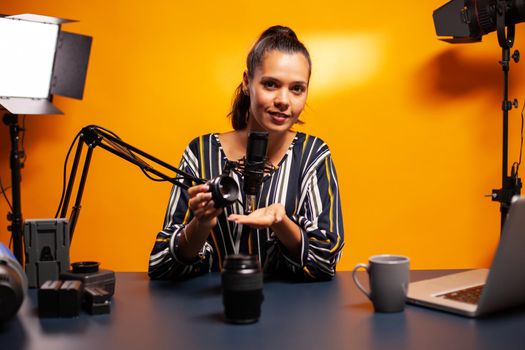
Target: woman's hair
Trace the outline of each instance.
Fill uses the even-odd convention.
[[[263,58],[266,53],[275,50],[289,54],[302,53],[309,63],[309,76],[311,72],[311,61],[309,53],[305,46],[299,40],[293,30],[284,26],[276,25],[265,30],[261,35],[248,54],[246,63],[247,69],[246,69],[249,80],[253,78],[256,68],[262,65]],[[250,106],[250,99],[249,95],[243,92],[243,85],[242,83],[235,89],[231,112],[227,115],[231,116],[232,125],[235,130],[241,130],[247,127],[247,116]]]

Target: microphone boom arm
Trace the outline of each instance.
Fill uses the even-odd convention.
[[[61,219],[66,217],[71,196],[84,144],[89,146],[84,160],[80,182],[69,220],[70,224],[70,243],[72,238],[81,207],[81,202],[84,189],[92,156],[93,150],[97,146],[139,167],[147,177],[155,181],[167,181],[186,190],[190,187],[180,180],[189,179],[198,184],[204,184],[206,180],[195,177],[123,141],[115,134],[105,129],[95,125],[90,125],[85,127],[81,130],[72,167],[70,173],[68,183],[63,202],[59,208],[60,215]],[[154,168],[141,158],[142,157],[175,173],[175,176],[169,176],[162,172]],[[150,174],[157,175],[159,179],[153,178]]]

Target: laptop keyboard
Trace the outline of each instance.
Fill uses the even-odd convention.
[[[456,291],[441,295],[441,297],[448,299],[467,303],[472,304],[477,304],[483,288],[483,285],[478,286]]]

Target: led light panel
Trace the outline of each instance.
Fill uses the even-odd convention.
[[[14,19],[0,18],[0,73],[0,96],[35,98],[48,98],[49,94],[54,60],[59,29],[59,25],[26,21]]]

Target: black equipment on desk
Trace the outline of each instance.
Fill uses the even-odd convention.
[[[84,300],[83,305],[85,310],[91,315],[106,314],[110,313],[111,297],[108,291],[102,288],[98,287],[87,287],[84,291]]]
[[[257,256],[237,255],[230,255],[226,257],[221,275],[223,294],[224,314],[226,321],[238,324],[244,324],[257,322],[261,314],[261,305],[263,301],[263,275],[259,261]]]
[[[115,284],[116,280],[114,271],[109,270],[99,269],[99,262],[91,261],[86,261],[82,262],[78,262],[71,264],[72,270],[60,274],[60,280],[77,280],[83,283],[84,288],[93,287],[101,288],[105,290],[109,293],[109,297],[113,296],[115,289]]]
[[[72,267],[71,271],[65,272],[60,274],[60,279],[67,282],[76,281],[82,283],[83,290],[81,303],[84,309],[90,314],[105,314],[110,313],[111,299],[115,291],[116,280],[114,271],[109,270],[99,269],[100,263],[95,261],[83,261],[71,264]]]
[[[110,313],[111,299],[115,290],[115,272],[108,270],[99,270],[99,263],[92,261],[72,263],[72,271],[60,273],[60,280],[49,280],[44,283],[38,291],[38,296],[39,316],[43,318],[72,317],[79,316],[81,307],[82,307],[90,314],[105,314]]]
[[[38,290],[38,313],[40,318],[70,318],[79,316],[81,308],[81,302],[83,290],[83,285],[81,281],[74,281],[48,280],[42,284]]]
[[[21,266],[8,248],[0,242],[0,323],[8,320],[16,314],[20,307],[24,299],[24,296],[27,290],[27,278]]]

